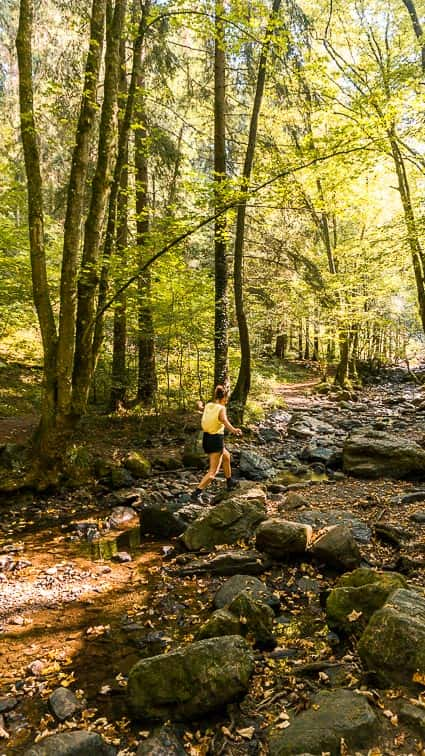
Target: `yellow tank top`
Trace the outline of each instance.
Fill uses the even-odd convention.
[[[219,414],[223,408],[224,405],[213,402],[208,402],[205,406],[201,422],[201,424],[203,431],[212,434],[224,434],[224,424],[219,419]]]

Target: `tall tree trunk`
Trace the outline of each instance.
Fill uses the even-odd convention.
[[[399,148],[394,129],[389,131],[389,138],[398,181],[398,187],[404,212],[408,243],[410,248],[416,285],[418,306],[423,330],[425,334],[425,256],[420,241],[418,229],[413,207],[407,173],[403,157]]]
[[[93,349],[94,319],[99,280],[98,272],[102,229],[111,180],[111,172],[116,142],[118,89],[120,78],[120,55],[121,37],[126,11],[126,0],[115,0],[115,7],[107,33],[107,40],[105,61],[104,92],[99,133],[97,164],[92,184],[92,192],[89,210],[85,225],[84,242],[78,290],[78,299],[76,333],[76,343],[73,376],[73,398],[72,405],[73,413],[77,418],[85,412],[94,369]]]
[[[56,407],[56,363],[57,333],[48,283],[45,250],[42,181],[37,134],[34,113],[32,67],[32,50],[33,4],[32,0],[21,0],[20,5],[18,32],[16,42],[19,72],[19,94],[21,129],[27,182],[28,200],[28,217],[33,296],[42,338],[44,361],[44,372],[42,414],[40,428],[42,438],[54,422]]]
[[[224,12],[224,0],[216,0],[215,15],[215,46],[214,69],[214,171],[215,193],[215,210],[219,211],[223,204],[223,187],[225,187],[226,171],[225,105],[225,88],[226,70],[224,24],[223,18]],[[226,232],[227,220],[224,213],[215,220],[215,317],[214,340],[214,385],[220,384],[229,387],[228,345],[228,275],[226,255]]]
[[[348,382],[349,352],[350,352],[350,338],[348,330],[343,332],[340,332],[339,339],[340,357],[336,372],[334,383],[344,388]]]
[[[96,120],[98,79],[102,58],[107,0],[93,0],[90,27],[90,46],[86,64],[84,86],[72,160],[70,179],[68,184],[67,205],[65,221],[60,293],[59,335],[57,361],[57,379],[58,383],[57,406],[57,413],[60,424],[68,424],[71,414],[72,388],[72,378],[75,344],[78,259],[80,249],[81,229],[84,206],[86,180],[89,161],[91,139]]]
[[[157,387],[155,356],[154,330],[151,300],[151,273],[148,267],[138,278],[138,377],[137,400],[148,405],[152,404]],[[148,170],[146,115],[144,105],[144,80],[141,75],[138,84],[135,112],[135,157],[136,179],[136,239],[139,252],[139,267],[143,265],[146,260],[146,243],[149,232]]]
[[[102,263],[100,277],[98,303],[95,321],[95,327],[93,341],[93,362],[96,363],[103,340],[103,321],[104,307],[107,300],[109,285],[109,271],[112,252],[114,248],[116,237],[117,205],[120,188],[120,177],[126,163],[127,155],[128,138],[132,120],[137,86],[141,74],[142,62],[142,52],[144,44],[148,17],[151,5],[150,0],[145,0],[142,5],[142,10],[137,35],[134,41],[133,48],[131,77],[126,102],[125,110],[119,130],[118,148],[110,194]]]
[[[410,16],[412,24],[413,29],[416,37],[421,47],[421,63],[422,73],[425,74],[425,42],[423,34],[423,29],[417,13],[415,4],[413,0],[402,0]]]
[[[238,208],[237,215],[234,254],[234,288],[235,306],[238,325],[241,354],[241,358],[238,378],[231,396],[232,411],[236,422],[242,422],[246,402],[249,392],[251,380],[251,355],[249,333],[244,304],[243,283],[244,237],[246,215],[247,197],[246,193],[249,187],[257,138],[258,123],[265,85],[267,60],[272,38],[275,28],[275,21],[281,5],[281,0],[274,0],[260,56],[256,87],[243,169],[241,185],[242,194]]]
[[[126,300],[126,292],[122,292],[117,299],[114,310],[113,337],[113,349],[112,362],[110,407],[112,411],[116,410],[125,402],[127,386],[126,363],[127,329]],[[125,158],[120,180],[120,188],[117,207],[117,225],[116,244],[117,256],[120,261],[124,263],[128,242],[128,221],[127,217],[128,207],[128,136],[125,152]],[[125,40],[122,38],[120,48],[120,59],[121,67],[119,88],[120,92],[119,102],[121,117],[125,106],[127,93],[126,50]]]

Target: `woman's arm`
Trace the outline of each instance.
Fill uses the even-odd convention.
[[[219,414],[219,419],[230,432],[236,435],[241,436],[243,431],[239,428],[235,428],[229,421],[227,417],[227,415],[225,407],[223,407]]]

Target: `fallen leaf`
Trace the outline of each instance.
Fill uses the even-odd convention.
[[[356,621],[362,616],[363,612],[361,611],[357,612],[357,611],[353,609],[351,613],[347,615],[347,620],[348,618],[349,622],[354,622]]]
[[[238,734],[244,738],[251,740],[254,734],[255,730],[253,726],[245,728],[239,729],[236,730],[237,734]]]

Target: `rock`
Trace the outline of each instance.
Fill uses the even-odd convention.
[[[25,756],[114,756],[117,752],[116,748],[108,744],[99,734],[82,730],[76,730],[72,732],[61,733],[44,738],[25,751]]]
[[[185,467],[200,469],[206,468],[206,456],[202,446],[202,432],[197,432],[187,440],[185,444],[182,458],[182,462]]]
[[[149,477],[151,470],[151,465],[149,461],[142,455],[136,451],[131,451],[125,458],[123,462],[123,466],[130,471],[133,476],[137,479],[143,479]]]
[[[337,585],[330,593],[326,602],[326,613],[329,627],[355,634],[361,633],[374,612],[382,607],[390,594],[399,588],[407,588],[407,583],[404,577],[397,573],[385,572],[379,572],[366,568],[359,568],[353,572],[340,578]],[[361,613],[358,617],[354,615]]]
[[[232,600],[228,608],[229,612],[237,617],[242,626],[242,635],[246,635],[254,639],[257,647],[263,649],[273,649],[276,645],[276,641],[272,633],[274,614],[273,610],[266,604],[253,598],[248,592],[242,592]]]
[[[307,709],[291,720],[290,726],[282,730],[272,728],[269,739],[270,756],[292,756],[303,753],[320,754],[327,751],[333,756],[340,753],[341,737],[352,753],[360,747],[365,746],[376,733],[377,719],[373,709],[364,697],[346,689],[341,689],[336,691],[322,692],[313,697],[313,706],[318,708]]]
[[[73,692],[67,688],[63,687],[58,687],[53,691],[49,697],[49,704],[53,713],[61,722],[73,716],[82,708],[80,703]]]
[[[257,529],[256,534],[256,548],[264,552],[273,558],[278,560],[285,559],[288,555],[304,553],[312,535],[312,530],[310,526],[294,522],[276,518],[272,518],[264,521]]]
[[[176,536],[182,534],[187,526],[186,521],[179,515],[183,505],[179,503],[171,501],[155,501],[151,500],[143,504],[140,510],[140,530],[142,535],[151,535],[161,537],[166,537]],[[199,507],[199,513],[206,511],[204,507]]]
[[[270,567],[270,560],[258,551],[252,550],[237,549],[219,553],[211,557],[204,559],[194,559],[186,566],[179,569],[175,573],[182,576],[207,573],[212,575],[221,576],[225,576],[239,574],[256,575],[262,573]]]
[[[134,486],[134,481],[133,477],[130,472],[126,469],[122,467],[118,468],[114,467],[110,472],[110,476],[108,476],[108,482],[112,489],[130,488]]]
[[[343,454],[343,468],[346,473],[362,478],[369,478],[374,479],[380,477],[398,478],[419,477],[425,477],[425,451],[415,442],[402,438],[399,434],[373,430],[369,428],[364,428],[353,433],[345,442]]]
[[[108,519],[108,523],[111,528],[119,528],[124,525],[130,522],[138,516],[136,511],[132,507],[120,506],[113,509],[111,515]]]
[[[0,571],[5,572],[7,571],[11,571],[14,567],[15,566],[15,562],[13,558],[9,555],[7,554],[3,554],[5,555],[0,555]]]
[[[132,557],[131,556],[128,552],[124,551],[120,551],[112,555],[111,559],[115,562],[120,563],[127,563],[132,561]]]
[[[0,698],[0,714],[13,710],[18,704],[18,699],[14,698],[16,697],[4,697]]]
[[[371,528],[352,513],[341,509],[321,510],[315,508],[311,508],[299,512],[295,512],[292,517],[295,521],[311,525],[315,529],[320,529],[327,526],[343,524],[347,526],[352,532],[356,540],[360,543],[369,543],[372,536]]]
[[[361,554],[358,546],[349,528],[344,525],[335,525],[326,529],[323,535],[316,539],[312,545],[311,550],[312,555],[317,559],[327,564],[342,570],[351,570],[359,566],[361,561]]]
[[[187,646],[181,650],[139,661],[130,671],[128,679],[128,699],[130,708],[136,718],[161,719],[193,719],[223,707],[228,703],[239,700],[246,692],[254,667],[253,657],[245,640],[239,636],[224,636],[224,637],[198,641]]]
[[[155,729],[139,746],[135,756],[188,756],[182,742],[176,733],[172,731],[170,727],[165,726]]]
[[[160,470],[173,471],[181,468],[183,463],[180,455],[174,456],[171,452],[170,454],[162,453],[160,455],[152,457],[152,466]]]
[[[406,701],[403,701],[398,710],[398,716],[400,721],[409,725],[415,728],[423,739],[425,736],[425,710],[423,707],[417,706]]]
[[[308,506],[308,501],[302,496],[294,491],[288,491],[283,501],[278,506],[278,511],[292,510],[301,508],[302,507]]]
[[[195,639],[200,640],[231,635],[243,635],[243,629],[239,617],[225,608],[215,610],[212,614],[203,624],[200,628]]]
[[[318,444],[310,444],[303,449],[300,456],[302,460],[309,462],[318,462],[333,469],[339,469],[342,465],[342,450],[335,447],[322,446]]]
[[[384,684],[403,683],[407,684],[412,682],[415,673],[425,676],[425,598],[415,591],[403,589],[399,589],[392,593],[382,608],[373,614],[358,644],[358,649],[361,659],[369,670],[373,670],[377,676]]]
[[[181,538],[189,551],[197,551],[203,548],[210,550],[216,545],[223,544],[231,544],[243,539],[250,538],[258,524],[267,517],[264,502],[264,492],[260,491],[257,499],[251,492],[234,497],[219,504],[190,524]]]
[[[253,450],[244,448],[240,453],[240,457],[239,468],[242,475],[251,480],[258,481],[265,480],[275,475],[276,471],[273,467],[270,461]]]
[[[220,609],[230,604],[235,597],[242,592],[249,594],[256,600],[263,602],[274,609],[278,609],[280,602],[278,597],[274,595],[264,582],[255,577],[247,575],[236,574],[224,583],[214,596],[213,603],[216,608]]]
[[[400,500],[400,504],[406,504],[425,501],[425,490],[418,490],[413,492],[403,495]]]
[[[421,510],[419,511],[415,511],[417,512],[411,514],[409,517],[412,521],[420,524],[424,524],[425,522],[425,510]]]
[[[179,519],[183,521],[187,525],[192,522],[199,518],[201,515],[205,513],[206,506],[190,502],[191,503],[184,503],[182,507],[180,508],[178,513]]]
[[[282,436],[280,432],[276,429],[271,427],[262,427],[260,426],[258,430],[258,438],[261,443],[274,443],[282,441]]]
[[[298,413],[294,413],[288,425],[288,435],[303,439],[311,439],[314,435],[321,434],[335,434],[335,427],[312,416]]]

